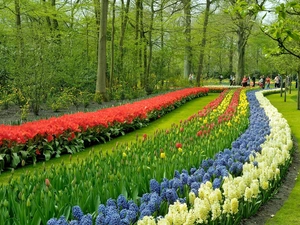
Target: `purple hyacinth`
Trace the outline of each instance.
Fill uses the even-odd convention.
[[[152,215],[150,210],[147,208],[146,208],[142,210],[140,215],[139,219],[142,219],[146,216],[151,216]]]
[[[77,220],[74,220],[70,221],[69,225],[79,225],[78,221]]]
[[[109,198],[106,203],[106,206],[112,206],[117,207],[116,200],[111,198]]]
[[[57,220],[58,219],[52,218],[51,219],[47,221],[47,225],[56,225]]]
[[[65,218],[64,216],[61,216],[57,221],[55,225],[68,225],[68,223]]]
[[[155,192],[159,194],[160,194],[160,183],[154,179],[151,179],[150,182],[150,192]]]
[[[137,212],[136,211],[128,210],[125,218],[126,219],[131,223],[129,224],[134,224],[136,222],[137,218]]]
[[[79,225],[92,225],[93,224],[92,215],[90,214],[86,214],[88,215],[84,215],[81,219]]]
[[[215,189],[220,188],[222,180],[223,179],[217,178],[216,177],[213,181],[213,188]]]
[[[120,215],[117,213],[113,213],[110,218],[110,220],[108,224],[109,225],[120,225],[121,219],[120,220]]]
[[[77,204],[76,206],[74,206],[72,207],[72,211],[73,217],[79,221],[81,220],[81,219],[84,215],[84,214],[81,209]]]
[[[117,199],[117,205],[119,210],[124,209],[128,209],[128,205],[127,200],[124,195],[119,195]]]
[[[103,214],[99,214],[96,218],[96,225],[105,225],[105,216]]]
[[[178,200],[178,196],[175,190],[170,188],[166,190],[165,197],[169,204],[172,204]]]

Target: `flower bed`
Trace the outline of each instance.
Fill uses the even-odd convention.
[[[48,160],[52,157],[58,157],[64,153],[73,153],[81,151],[88,145],[105,141],[129,131],[144,126],[150,121],[156,119],[181,105],[187,101],[208,94],[209,88],[189,88],[177,91],[140,101],[115,107],[99,110],[95,112],[83,113],[79,113],[26,123],[18,126],[4,125],[0,125],[0,171],[9,167],[14,168],[18,166],[33,163],[40,159],[43,160]]]
[[[187,151],[188,147],[192,146],[192,142],[187,144],[187,148],[181,152],[176,147],[176,141],[174,138],[179,137],[178,132],[183,133],[182,128],[173,126],[169,131],[162,131],[160,135],[165,137],[169,152],[164,159],[159,157],[160,148],[156,147],[154,152],[152,140],[160,138],[147,137],[146,135],[138,140],[144,147],[148,146],[150,152],[145,154],[146,150],[139,146],[137,151],[133,144],[129,146],[116,146],[115,153],[111,156],[103,152],[99,154],[92,153],[90,158],[83,162],[77,161],[75,156],[72,159],[72,165],[67,165],[63,164],[58,167],[53,167],[49,169],[36,170],[35,173],[30,175],[23,174],[21,178],[14,179],[12,173],[12,178],[8,186],[1,188],[0,195],[9,202],[3,201],[4,208],[0,208],[0,221],[8,221],[7,224],[11,224],[14,220],[18,220],[22,224],[28,224],[29,221],[35,224],[45,224],[49,218],[63,214],[68,218],[71,211],[71,206],[79,204],[85,212],[94,211],[100,203],[106,202],[106,198],[117,197],[121,192],[128,197],[137,198],[149,190],[149,177],[154,177],[157,175],[149,173],[160,171],[163,176],[165,171],[168,172],[170,177],[174,174],[168,169],[167,162],[171,165],[175,162],[175,159],[179,160],[178,165],[181,165],[180,160],[189,158],[194,161],[194,164],[198,164],[198,158],[195,157],[196,153]],[[196,137],[198,129],[194,131],[192,136]],[[220,98],[225,98],[226,94],[221,94]],[[199,138],[206,140],[208,135]],[[231,99],[227,96],[228,105]],[[194,123],[200,123],[195,118]],[[215,108],[217,104],[210,104]],[[159,166],[161,168],[154,169],[155,166]],[[168,136],[166,136],[166,132],[170,132]],[[185,142],[181,143],[185,148]],[[151,169],[146,165],[151,165]],[[212,111],[207,108],[204,110]],[[146,180],[138,180],[142,178]],[[133,175],[128,176],[129,173]]]
[[[118,180],[116,176],[114,176],[120,187],[119,194],[115,193],[111,193],[106,205],[101,204],[98,210],[105,211],[109,210],[112,205],[116,206],[116,201],[111,199],[118,199],[129,207],[138,207],[134,202],[141,202],[137,212],[133,212],[127,208],[121,213],[118,208],[113,208],[114,210],[109,213],[104,214],[100,213],[97,219],[97,224],[105,220],[110,222],[112,216],[121,218],[121,214],[125,212],[131,214],[130,223],[145,215],[152,214],[164,215],[169,204],[173,203],[175,194],[171,188],[166,192],[172,194],[169,199],[160,195],[156,194],[154,198],[161,203],[156,202],[156,207],[147,208],[154,203],[146,196],[150,196],[149,191],[153,189],[153,184],[147,182],[154,177],[158,180],[164,178],[167,183],[173,183],[172,179],[168,182],[167,178],[173,178],[173,173],[176,169],[181,170],[188,167],[193,167],[206,158],[211,157],[216,153],[229,146],[232,141],[238,137],[239,133],[244,131],[248,125],[246,97],[244,91],[239,90],[227,92],[225,96],[220,96],[223,100],[216,108],[216,104],[211,104],[211,109],[206,108],[198,113],[198,116],[194,116],[169,130],[158,132],[152,140],[144,136],[142,140],[135,146],[130,145],[130,151],[123,152],[122,157],[115,154],[106,161],[114,161],[114,169],[118,162],[128,160],[128,165],[121,163],[121,166],[116,169],[115,173],[122,177],[122,180]],[[231,122],[233,126],[240,128],[236,133],[227,127]],[[215,135],[222,135],[227,140],[215,138]],[[124,201],[124,196],[135,201]],[[134,188],[143,187],[140,193]],[[127,185],[124,189],[123,184],[124,178]],[[49,224],[55,223],[55,219],[52,219]],[[121,146],[120,149],[126,149],[126,146]],[[122,224],[120,220],[114,224]],[[102,166],[105,168],[113,168],[109,166]],[[121,168],[127,170],[124,174]],[[208,174],[206,174],[206,179],[210,179]],[[109,190],[110,185],[104,187]],[[135,171],[140,173],[134,176]],[[110,171],[102,171],[106,174]],[[136,190],[131,193],[128,192],[131,190]],[[220,102],[217,98],[215,102]],[[129,171],[129,166],[133,171]],[[155,180],[151,183],[157,183]],[[77,219],[84,220],[81,217]],[[60,221],[65,220],[62,217]],[[203,113],[208,111],[211,113]],[[125,180],[128,176],[129,180]],[[143,196],[140,200],[139,196]],[[199,131],[202,131],[199,136]],[[110,182],[105,182],[104,185]],[[116,211],[119,211],[115,216]],[[147,179],[142,180],[143,177]],[[114,189],[116,191],[117,185]]]
[[[240,175],[234,173],[235,170],[229,172],[225,177],[221,186],[215,186],[214,181],[218,178],[201,183],[200,189],[191,191],[187,202],[183,203],[178,200],[172,205],[170,205],[168,214],[163,218],[155,218],[151,216],[145,216],[137,224],[203,224],[207,223],[238,224],[242,218],[246,218],[254,214],[262,204],[270,198],[282,179],[290,163],[290,152],[292,148],[291,131],[286,121],[260,92],[255,92],[257,100],[254,97],[254,92],[249,92],[248,98],[250,102],[251,114],[249,128],[237,141],[233,142],[231,150],[227,149],[222,153],[217,154],[211,162],[207,172],[211,167],[215,171],[220,166],[227,162],[233,161],[242,162],[242,171]],[[200,170],[206,167],[206,162],[201,165]]]
[[[1,188],[0,197],[9,201],[1,201],[0,214],[0,221],[4,221],[8,224],[12,224],[15,217],[21,224],[94,224],[132,224],[166,224],[170,223],[189,224],[204,222],[216,223],[220,222],[230,224],[254,213],[262,202],[266,201],[284,173],[284,168],[288,167],[291,145],[290,132],[286,122],[264,99],[259,91],[256,95],[260,102],[256,102],[256,97],[249,92],[248,97],[251,113],[249,117],[245,91],[240,89],[234,92],[230,91],[225,92],[205,109],[165,131],[157,131],[154,137],[143,136],[137,139],[137,143],[116,146],[113,155],[91,153],[91,158],[83,162],[77,161],[67,166],[63,164],[58,168],[52,168],[48,171],[44,170],[29,176],[25,174],[19,181],[12,179],[9,185]],[[284,137],[275,129],[285,129]],[[64,215],[59,219],[48,219]],[[249,127],[246,131],[248,126],[248,116],[250,121]],[[275,153],[277,157],[269,157]],[[255,155],[252,150],[256,150]]]

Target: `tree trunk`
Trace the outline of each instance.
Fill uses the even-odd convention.
[[[99,38],[98,59],[98,68],[97,72],[96,91],[96,95],[100,95],[103,99],[105,101],[107,100],[106,91],[106,45],[107,25],[107,20],[108,4],[108,0],[101,0],[101,12],[100,29]]]
[[[47,16],[49,15],[45,16],[46,20],[46,22],[51,32],[52,30],[51,20],[49,16]],[[48,14],[47,3],[46,5],[46,0],[43,0],[44,5],[45,9],[45,13]]]
[[[148,34],[149,49],[149,53],[147,65],[146,76],[147,83],[149,84],[149,80],[151,64],[152,60],[152,46],[153,48],[152,36],[153,24],[155,11],[154,10],[154,0],[151,0],[151,11],[150,22]]]
[[[123,75],[124,71],[123,70],[124,49],[124,45],[125,33],[128,21],[128,15],[130,3],[130,0],[127,0],[126,2],[126,6],[124,6],[124,1],[122,0],[121,19],[121,30],[120,35],[119,48],[120,56],[118,62],[118,66],[120,75]]]
[[[200,51],[198,67],[197,77],[196,82],[197,82],[197,86],[200,86],[200,81],[203,71],[203,66],[205,49],[206,45],[207,37],[207,29],[209,17],[211,1],[210,0],[206,0],[206,6],[205,10],[203,26],[202,33],[202,39],[200,47]]]
[[[186,43],[185,41],[186,46],[185,47],[184,66],[184,77],[187,78],[191,72],[192,68],[192,56],[191,37],[191,0],[183,0],[184,8],[185,25],[185,29],[184,34],[185,32],[185,37]]]
[[[241,84],[242,79],[245,74],[245,53],[246,45],[248,38],[249,34],[248,36],[245,32],[245,29],[243,21],[242,20],[239,24],[237,33],[238,35],[238,65],[236,77],[236,84]]]
[[[230,37],[230,44],[228,56],[229,62],[229,69],[228,67],[229,71],[228,70],[230,76],[231,75],[233,74],[233,57],[234,53],[233,44],[233,37]]]
[[[137,69],[137,73],[140,78],[141,85],[142,87],[144,86],[144,82],[142,74],[142,59],[141,42],[140,29],[141,21],[140,23],[141,17],[141,11],[142,11],[141,7],[142,3],[141,0],[137,0],[136,2],[135,27],[135,53],[136,51],[135,64]]]
[[[111,39],[111,55],[110,70],[109,87],[111,89],[113,85],[114,69],[114,64],[115,59],[114,54],[115,36],[115,6],[116,0],[113,0],[112,9],[112,22]]]
[[[160,53],[161,51],[160,57],[159,74],[160,79],[161,77],[161,81],[162,87],[164,84],[164,78],[166,74],[163,74],[163,69],[165,64],[164,63],[165,59],[164,58],[164,32],[163,15],[163,1],[161,1],[160,6],[160,27]]]
[[[95,14],[96,24],[99,29],[98,28],[97,36],[97,40],[99,40],[100,23],[101,18],[100,20],[100,17],[101,13],[100,10],[100,0],[93,0],[94,4],[94,8]]]
[[[59,31],[59,27],[58,20],[56,18],[56,13],[55,13],[52,14],[53,18],[52,22],[53,28],[54,33],[55,31],[54,36],[54,40],[55,38],[54,42],[59,43],[61,42],[60,37]],[[53,9],[54,13],[56,10],[56,0],[51,0],[52,11]]]
[[[140,11],[139,26],[140,30],[139,31],[139,51],[140,75],[142,86],[145,87],[146,83],[146,78],[145,73],[146,75],[147,61],[147,45],[144,32],[144,24],[143,5],[143,1],[140,1],[140,5],[139,7]]]
[[[23,50],[24,42],[22,33],[21,18],[20,4],[20,0],[15,0],[15,7],[16,25],[16,38],[18,42],[18,49],[17,53],[18,55],[17,60],[18,66],[17,64],[18,70],[17,68],[17,73],[19,72],[19,68],[22,68],[23,64]]]

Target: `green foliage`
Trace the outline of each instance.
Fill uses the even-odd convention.
[[[100,92],[96,92],[94,95],[94,98],[93,98],[96,103],[101,104],[103,101],[103,96]]]
[[[122,100],[130,100],[146,96],[146,92],[144,88],[139,87],[138,85],[133,82],[120,82],[120,83],[115,85],[110,89],[107,90],[108,95],[110,99],[119,101]]]
[[[53,96],[48,100],[48,104],[54,112],[58,112],[59,110],[64,109],[69,107],[73,104],[77,104],[77,102],[74,97],[72,90],[72,89],[65,88],[59,93]]]
[[[28,100],[21,108],[21,120],[23,121],[27,120],[28,115],[30,110],[30,105]]]
[[[9,91],[4,90],[2,93],[2,95],[0,99],[0,106],[4,109],[8,109],[10,103],[12,103],[14,99],[14,94],[12,93],[7,92]]]
[[[272,23],[268,25],[264,25],[262,26],[264,33],[268,35],[272,39],[278,43],[277,48],[273,49],[269,49],[268,55],[278,55],[287,54],[296,57],[298,60],[300,57],[300,50],[298,44],[300,40],[300,31],[299,33],[300,22],[299,3],[296,1],[292,1],[290,2],[282,3],[275,8],[275,12],[277,16],[276,20]]]

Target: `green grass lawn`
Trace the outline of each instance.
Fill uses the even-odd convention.
[[[172,124],[181,122],[179,120],[183,120],[196,113],[209,103],[220,95],[217,93],[209,93],[208,96],[198,98],[191,101],[178,108],[159,119],[153,122],[146,127],[132,132],[114,139],[104,144],[101,144],[88,148],[84,151],[72,156],[83,160],[88,157],[90,157],[89,153],[92,149],[95,151],[111,151],[115,147],[117,143],[129,143],[135,141],[137,136],[141,137],[145,133],[152,136],[157,129],[165,129],[170,128]],[[33,165],[24,167],[16,169],[13,176],[17,177],[26,171],[31,172],[35,170],[42,170],[45,164],[46,168],[50,168],[52,165],[59,166],[63,160],[65,164],[70,163],[70,155],[63,155],[59,158],[54,158],[47,162],[43,163],[37,163],[34,167]],[[7,184],[8,180],[11,176],[11,172],[5,172],[0,175],[0,184]]]
[[[267,220],[266,225],[279,225],[283,224],[290,225],[299,225],[300,223],[300,176],[298,170],[298,176],[294,187],[291,193],[281,209],[276,213],[274,217]],[[288,123],[291,128],[293,134],[299,143],[300,137],[300,110],[297,110],[297,91],[293,90],[291,94],[287,94],[286,102],[284,102],[284,97],[281,97],[280,94],[274,94],[267,96],[270,101],[278,110],[288,122]],[[294,154],[300,154],[299,150]]]

